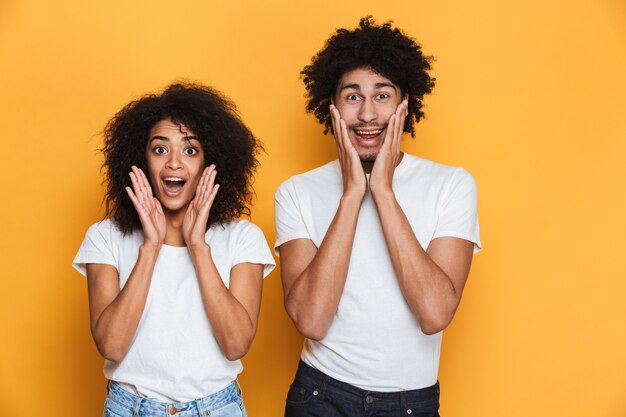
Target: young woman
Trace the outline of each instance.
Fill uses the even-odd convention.
[[[249,212],[248,205],[251,198],[250,180],[258,164],[256,157],[261,145],[238,117],[235,106],[217,91],[200,85],[174,84],[158,95],[148,95],[129,104],[111,119],[105,129],[104,164],[107,188],[106,201],[108,218],[91,226],[72,264],[88,278],[91,331],[98,349],[105,359],[104,373],[109,380],[104,416],[149,416],[246,416],[236,378],[242,369],[240,358],[248,351],[256,331],[262,290],[262,279],[274,268],[274,261],[261,230],[248,221],[235,219]]]

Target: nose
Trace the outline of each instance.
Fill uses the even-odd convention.
[[[177,152],[171,152],[167,161],[166,162],[166,167],[170,169],[175,170],[182,168],[182,164],[180,158],[180,157]]]
[[[358,117],[361,122],[368,123],[374,121],[377,117],[377,113],[375,107],[371,101],[367,99],[363,100],[358,113]]]

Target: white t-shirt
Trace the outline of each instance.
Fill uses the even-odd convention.
[[[207,396],[228,386],[243,369],[240,360],[229,361],[222,353],[214,336],[204,308],[195,271],[187,248],[162,245],[155,266],[144,310],[131,344],[124,358],[119,362],[105,361],[104,373],[107,378],[118,382],[136,394],[164,402],[184,402]],[[205,238],[211,249],[211,256],[225,285],[229,286],[231,268],[240,263],[254,263],[264,265],[264,278],[276,266],[261,229],[249,222],[244,220],[212,226],[206,233]],[[85,276],[87,264],[91,263],[112,265],[119,271],[120,289],[124,286],[137,261],[139,248],[143,241],[143,233],[139,230],[124,236],[110,219],[91,225],[72,265]]]
[[[436,384],[442,334],[426,335],[422,332],[401,291],[395,275],[374,201],[368,191],[360,209],[346,282],[335,316],[325,338],[320,341],[306,340],[302,354],[304,362],[332,377],[363,389],[388,392],[423,388]],[[422,247],[426,250],[433,239],[446,236],[469,240],[475,244],[475,253],[480,249],[476,186],[473,177],[461,168],[450,167],[405,154],[394,174],[393,187],[395,195]],[[275,199],[275,209],[277,233],[276,253],[284,242],[299,238],[310,239],[319,247],[337,210],[343,189],[340,163],[336,160],[309,172],[290,178],[278,188]]]

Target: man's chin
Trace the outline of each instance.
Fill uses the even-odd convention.
[[[361,162],[366,163],[374,163],[376,159],[377,155],[378,154],[362,154],[364,155],[359,155]]]

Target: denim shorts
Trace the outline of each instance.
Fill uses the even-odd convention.
[[[234,382],[223,390],[203,398],[183,403],[164,403],[138,396],[126,390],[116,382],[110,381],[107,387],[107,398],[105,404],[103,416],[108,417],[224,417],[248,417],[243,405],[241,393],[236,382]]]
[[[336,380],[325,374],[300,361],[296,376],[287,396],[285,413],[285,417],[311,417],[315,416],[332,417],[439,417],[439,382],[432,386],[420,389],[394,392],[381,392],[364,390],[349,384]]]

